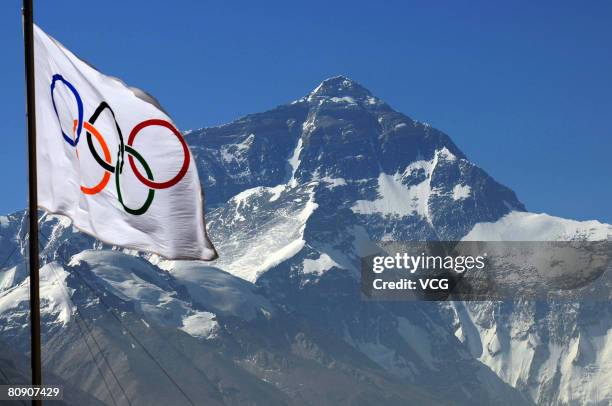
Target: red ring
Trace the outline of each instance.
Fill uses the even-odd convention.
[[[184,156],[184,162],[181,168],[175,177],[165,182],[154,182],[145,177],[139,172],[131,155],[128,156],[129,162],[132,170],[140,182],[153,189],[163,189],[171,187],[180,181],[186,174],[189,166],[190,158],[189,150],[187,145],[179,131],[168,121],[159,119],[150,119],[140,123],[133,128],[128,139],[127,145],[131,146],[138,132],[139,132],[146,127],[156,125],[165,127],[172,131],[182,145]]]

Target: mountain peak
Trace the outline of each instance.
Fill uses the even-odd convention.
[[[343,75],[327,78],[322,82],[309,94],[309,98],[316,97],[342,97],[363,98],[371,96],[371,92],[355,81]]]

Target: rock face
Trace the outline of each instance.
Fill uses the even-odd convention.
[[[529,213],[513,193],[468,160],[446,134],[397,112],[357,83],[343,76],[325,80],[307,96],[264,113],[250,115],[223,126],[192,131],[185,135],[198,164],[205,190],[209,231],[221,258],[211,264],[170,261],[111,248],[73,230],[68,219],[46,215],[41,219],[43,320],[46,368],[107,404],[190,404],[194,398],[212,404],[452,404],[475,405],[506,404],[608,404],[612,395],[612,321],[609,304],[528,302],[362,302],[359,287],[360,254],[369,240],[403,240],[514,239],[547,239],[597,239],[612,235],[612,227],[596,222],[577,222]],[[20,212],[1,219],[1,259],[10,256],[0,272],[0,322],[4,342],[27,353],[27,272],[23,266],[25,217]]]

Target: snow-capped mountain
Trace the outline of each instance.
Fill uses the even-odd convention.
[[[209,404],[450,404],[477,405],[502,404],[608,404],[612,398],[612,320],[609,303],[557,302],[362,302],[359,284],[360,257],[371,240],[524,240],[607,239],[612,233],[612,227],[598,222],[579,222],[528,212],[514,194],[471,163],[446,134],[401,114],[354,81],[340,76],[327,79],[305,97],[263,113],[250,115],[223,126],[190,131],[186,137],[197,162],[206,193],[208,229],[221,257],[213,263],[172,261],[108,247],[74,230],[66,218],[45,214],[41,220],[42,260],[41,278],[45,365],[50,372],[108,404],[186,404],[201,399]],[[7,258],[0,272],[0,324],[2,340],[24,354],[28,349],[27,311],[28,281],[24,265],[26,218],[21,212],[0,219],[0,260]]]

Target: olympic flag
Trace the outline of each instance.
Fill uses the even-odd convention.
[[[39,207],[51,212],[69,216],[76,228],[109,244],[155,253],[170,259],[190,259],[213,260],[217,254],[206,233],[203,210],[203,198],[195,162],[183,137],[154,98],[142,91],[128,86],[118,79],[104,75],[77,57],[35,25],[34,35],[38,194]]]

